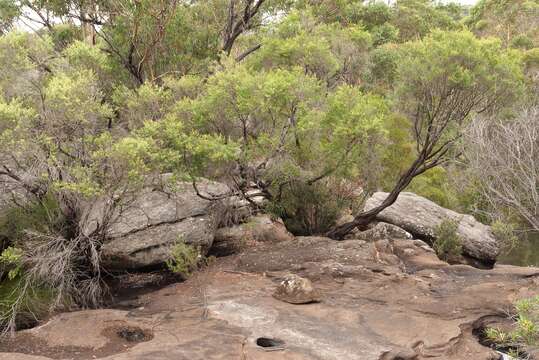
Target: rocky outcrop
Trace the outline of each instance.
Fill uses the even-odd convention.
[[[188,280],[139,297],[127,310],[84,310],[57,315],[41,326],[17,333],[14,338],[0,342],[0,360],[94,359],[119,360],[227,360],[232,359],[287,360],[487,360],[499,359],[500,355],[480,344],[475,336],[482,319],[493,319],[506,316],[503,311],[518,299],[533,296],[539,291],[539,269],[498,266],[491,270],[482,270],[463,265],[449,265],[424,248],[420,241],[385,239],[373,242],[353,240],[336,241],[320,237],[301,237],[294,240],[275,243],[261,243],[239,254],[219,259],[204,271],[196,274]],[[272,297],[275,288],[290,273],[310,280],[321,296],[320,302],[295,306]],[[122,329],[136,330],[143,334],[139,343],[129,342],[122,337]]]
[[[490,227],[479,222],[472,216],[464,215],[442,207],[427,199],[409,192],[403,192],[399,196],[397,201],[378,215],[377,220],[393,224],[407,231],[416,237],[432,242],[435,238],[435,228],[443,221],[447,219],[457,221],[459,225],[457,231],[462,240],[462,247],[463,255],[486,265],[491,265],[495,262],[500,250],[499,245],[493,236]],[[366,203],[365,210],[369,210],[380,204],[389,194],[377,191]]]
[[[121,212],[109,228],[107,234],[107,240],[103,246],[101,255],[102,263],[109,270],[123,270],[147,268],[164,263],[168,257],[170,247],[179,240],[188,244],[199,247],[204,254],[212,245],[217,222],[210,210],[211,202],[198,196],[194,190],[191,183],[176,183],[174,187],[160,188],[148,187],[141,192],[128,207]],[[222,194],[228,190],[225,184],[208,181],[199,181],[198,189],[206,194]],[[93,213],[88,218],[85,230],[88,234],[97,226],[97,222],[102,218],[99,206],[94,206]]]
[[[258,242],[278,242],[290,240],[294,238],[287,230],[281,219],[274,219],[270,216],[266,214],[260,214],[247,219],[243,224],[220,228],[216,231],[212,247],[210,251],[210,255],[223,256],[230,255],[238,252],[248,246],[254,246]]]

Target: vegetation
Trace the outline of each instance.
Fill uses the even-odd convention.
[[[199,250],[192,246],[182,241],[178,241],[171,249],[170,254],[170,258],[166,262],[167,268],[174,273],[178,274],[184,278],[188,278],[191,274],[193,270],[195,270],[199,262],[200,258],[200,254]]]
[[[508,331],[498,328],[485,328],[485,334],[486,338],[497,346],[501,348],[510,350],[509,355],[518,358],[525,354],[525,349],[535,347],[539,344],[539,297],[532,297],[534,298],[523,299],[516,302],[513,329]]]
[[[492,223],[491,228],[494,236],[505,249],[510,249],[517,245],[517,243],[519,240],[515,233],[515,226],[509,223],[505,223],[498,220]]]
[[[459,224],[454,220],[443,220],[435,230],[435,240],[433,244],[433,248],[439,257],[444,260],[450,261],[458,258],[462,252],[462,241],[457,232]]]
[[[537,151],[539,67],[535,0],[519,1],[484,0],[473,8],[427,0],[399,0],[390,5],[380,1],[332,0],[284,0],[132,1],[0,0],[0,209],[0,248],[4,265],[0,281],[16,288],[21,300],[37,288],[45,293],[51,309],[71,306],[96,307],[107,293],[99,254],[108,232],[145,184],[164,173],[174,173],[173,179],[190,181],[201,197],[224,204],[234,196],[256,205],[251,197],[263,195],[270,211],[282,217],[291,231],[298,234],[324,234],[339,240],[355,228],[364,228],[384,209],[394,203],[402,191],[409,189],[451,208],[476,215],[484,222],[499,220],[528,229],[537,227]],[[193,252],[177,245],[170,266],[188,275]],[[221,194],[203,194],[196,187],[200,176],[229,184],[229,190]],[[384,190],[391,194],[377,207],[363,213],[361,204],[373,191]],[[16,306],[9,317],[0,317],[1,328],[15,328]],[[456,250],[456,243],[448,240],[438,246],[444,255]],[[352,212],[353,221],[336,225],[343,212]],[[90,213],[100,215],[90,223]],[[234,215],[221,222],[234,222]]]

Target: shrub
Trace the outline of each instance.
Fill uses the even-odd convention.
[[[356,205],[354,189],[346,184],[330,181],[323,181],[310,185],[303,181],[291,181],[288,186],[283,187],[282,191],[277,198],[270,202],[267,209],[271,213],[282,218],[288,230],[295,235],[302,236],[321,234],[326,233],[335,223],[339,216],[343,213],[344,209],[353,209]]]
[[[58,203],[53,195],[47,193],[41,201],[31,202],[24,205],[11,207],[0,220],[0,237],[6,238],[13,244],[23,239],[25,231],[32,231],[46,234],[67,229],[64,218]]]
[[[75,304],[84,307],[94,307],[100,305],[106,290],[102,281],[99,260],[99,238],[81,236],[78,231],[78,217],[76,213],[62,211],[55,196],[47,194],[38,200],[30,201],[22,206],[15,206],[8,210],[0,221],[0,236],[7,238],[7,246],[0,256],[0,291],[4,294],[0,312],[0,332],[12,331],[36,320],[47,312],[63,308],[68,305]],[[63,203],[67,210],[71,204],[64,196]]]
[[[514,248],[519,240],[515,233],[515,229],[513,225],[508,223],[502,222],[498,220],[491,224],[491,229],[493,234],[496,239],[502,246],[502,248],[509,250]]]
[[[515,314],[513,317],[514,322],[512,331],[506,331],[496,328],[485,328],[485,337],[496,346],[501,349],[511,349],[511,352],[516,359],[523,355],[522,350],[528,347],[536,347],[539,343],[539,296],[520,300],[515,304]]]
[[[426,172],[414,178],[408,189],[413,192],[430,200],[445,208],[451,208],[453,203],[455,202],[454,195],[451,191],[448,180],[448,171],[442,167],[437,167]]]
[[[53,298],[53,292],[46,290],[42,287],[31,288],[24,277],[23,266],[23,250],[10,246],[0,254],[0,283],[0,332],[28,327],[37,321],[43,315],[47,312]]]
[[[450,260],[460,255],[462,250],[462,241],[457,232],[458,226],[458,222],[453,220],[443,220],[438,226],[435,230],[435,240],[433,244],[433,247],[439,257],[444,260]]]
[[[186,279],[191,275],[192,271],[196,269],[200,258],[200,252],[197,248],[182,241],[178,241],[171,249],[169,258],[166,262],[167,268],[174,273],[179,274],[182,278]]]
[[[7,280],[0,283],[0,332],[3,333],[17,329],[27,328],[34,325],[37,321],[45,316],[49,311],[50,307],[54,300],[55,295],[53,291],[44,287],[37,287],[29,288],[25,280],[22,276],[18,276],[11,280]]]
[[[534,47],[534,45],[533,40],[524,34],[520,34],[512,39],[511,43],[511,47],[516,48],[528,50]]]

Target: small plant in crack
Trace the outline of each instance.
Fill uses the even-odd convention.
[[[515,314],[513,317],[513,330],[507,331],[497,328],[486,328],[484,333],[487,340],[493,343],[497,349],[504,350],[512,357],[519,359],[527,359],[526,349],[539,346],[539,295],[532,298],[522,299],[515,303]]]

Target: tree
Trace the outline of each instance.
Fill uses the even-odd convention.
[[[302,67],[306,73],[311,74],[324,81],[331,87],[344,83],[357,85],[361,83],[368,61],[368,53],[372,44],[372,36],[359,25],[354,25],[343,27],[336,23],[328,24],[321,22],[308,10],[302,11],[294,10],[275,27],[273,31],[261,39],[263,46],[248,62],[257,69],[270,69]]]
[[[512,1],[498,0],[481,0],[472,9],[470,15],[465,21],[472,31],[480,36],[495,36],[501,39],[506,46],[526,48],[539,47],[539,37],[538,24],[539,12],[539,1],[535,0],[516,0]]]
[[[494,211],[493,217],[503,216],[503,211],[507,209],[522,219],[535,231],[539,231],[539,107],[524,109],[515,119],[496,119],[491,116],[479,117],[469,126],[465,139],[466,148],[466,158],[474,175],[478,180],[480,192],[489,203]]]
[[[454,30],[458,27],[456,22],[445,7],[436,5],[434,1],[430,0],[397,0],[394,6],[392,19],[391,23],[399,30],[399,36],[401,41],[416,40],[423,37],[433,30],[437,29],[450,30]]]
[[[461,138],[464,127],[474,114],[492,111],[510,103],[522,91],[523,77],[519,58],[516,54],[502,50],[501,43],[495,40],[479,40],[468,32],[450,32],[436,31],[422,40],[408,43],[402,46],[397,72],[397,81],[394,93],[395,99],[401,109],[410,118],[416,145],[416,159],[400,177],[388,196],[379,206],[355,216],[354,220],[331,230],[328,235],[334,238],[341,238],[356,227],[363,227],[372,221],[378,214],[397,200],[399,193],[409,185],[413,178],[449,160],[456,142]]]

